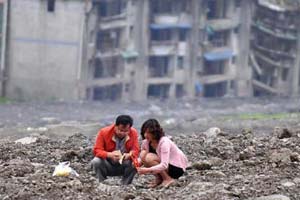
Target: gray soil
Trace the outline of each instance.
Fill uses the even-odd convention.
[[[300,141],[300,101],[296,99],[238,99],[224,98],[222,99],[211,99],[168,101],[154,101],[136,104],[132,103],[66,102],[32,103],[16,103],[0,104],[0,199],[211,199],[255,199],[260,200],[291,199],[300,200],[300,149],[298,145]],[[139,130],[143,121],[149,118],[158,118],[166,132],[187,155],[191,165],[183,176],[173,185],[168,188],[159,188],[151,189],[147,188],[147,182],[153,177],[149,176],[136,176],[132,185],[128,186],[119,186],[119,178],[111,178],[103,183],[98,183],[90,169],[89,162],[93,157],[91,150],[98,130],[102,127],[112,123],[118,114],[130,114],[134,119],[134,126]],[[55,166],[61,161],[70,161],[73,168],[80,176],[61,177],[52,176]],[[23,142],[15,143],[15,140],[29,136]]]

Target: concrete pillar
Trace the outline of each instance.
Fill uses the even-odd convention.
[[[0,27],[2,30],[2,39],[1,43],[2,43],[1,49],[0,66],[0,96],[5,96],[5,85],[7,73],[7,66],[8,66],[5,57],[6,59],[6,50],[7,32],[8,13],[9,3],[9,1],[4,1],[3,6],[3,15],[1,16],[2,18],[2,27]]]
[[[177,68],[178,63],[177,62],[179,55],[179,51],[177,48],[176,50],[172,56],[170,58],[169,69],[171,70],[170,73],[172,80],[171,84],[170,85],[169,94],[169,98],[172,99],[176,98],[176,82],[175,75]],[[172,35],[172,41],[175,43],[173,44],[178,44],[180,42],[179,39],[179,31],[181,30],[175,29],[177,30],[173,30]]]
[[[294,96],[299,96],[299,83],[300,69],[299,71],[300,65],[300,22],[298,22],[297,37],[297,44],[296,57],[292,71],[292,82],[291,95]],[[298,16],[299,18],[299,13]]]
[[[87,57],[88,37],[88,32],[89,34],[87,27],[88,24],[87,11],[85,8],[85,13],[82,17],[80,21],[80,27],[81,31],[79,41],[79,51],[78,55],[79,55],[77,66],[77,88],[76,93],[77,99],[85,99],[86,97],[86,90],[85,75],[85,71],[88,65],[87,62]],[[87,7],[87,2],[86,5]]]
[[[206,11],[207,7],[207,3],[206,0],[200,0],[199,5],[200,3],[199,26],[199,52],[197,52],[198,57],[198,61],[197,74],[196,82],[201,84],[202,86],[202,90],[201,94],[196,94],[202,96],[203,94],[204,86],[200,81],[201,76],[203,73],[205,61],[203,55],[205,50],[205,46],[203,45],[206,39],[207,33],[205,27],[206,27],[207,19],[207,15]]]
[[[248,64],[250,49],[250,45],[249,44],[250,40],[252,15],[251,13],[252,7],[252,3],[254,2],[247,0],[241,0],[241,10],[239,18],[240,18],[239,43],[239,51],[237,59],[237,68],[236,73],[237,71],[235,90],[236,96],[245,97],[253,96],[252,95],[253,91],[252,90],[251,77],[252,71],[249,65]]]
[[[98,14],[98,4],[94,4],[93,6],[92,4],[90,9],[86,9],[85,20],[85,27],[84,38],[82,65],[81,74],[80,89],[80,93],[79,98],[81,99],[85,99],[92,100],[93,96],[92,88],[91,87],[88,94],[88,90],[89,84],[92,81],[94,73],[95,53],[97,52],[96,45],[97,33],[99,30],[99,22],[100,20]]]
[[[122,76],[124,81],[123,80],[122,87],[122,100],[126,102],[130,101],[130,74],[131,68],[129,62],[128,64],[128,60],[123,58],[123,72]],[[126,18],[127,25],[124,29],[124,46],[123,46],[120,48],[125,47],[125,50],[129,49],[133,49],[130,46],[131,42],[132,44],[132,40],[130,37],[131,21],[131,17],[127,13]],[[132,0],[131,2],[130,0],[126,2],[126,12],[128,13],[132,13],[133,11],[132,4]]]
[[[200,3],[202,6],[202,0],[191,0],[191,6],[192,22],[192,26],[190,35],[191,35],[189,43],[190,50],[189,55],[190,63],[188,72],[187,77],[187,83],[186,88],[188,98],[189,97],[195,97],[195,93],[196,71],[199,66],[198,60],[199,50],[199,39],[200,27],[199,29],[200,21]]]
[[[225,17],[232,20],[236,20],[233,18],[238,16],[235,16],[235,4],[234,0],[228,0],[225,2],[227,3],[222,5],[226,6],[225,10]],[[236,36],[233,29],[232,29],[228,31],[228,37],[227,46],[234,50],[234,44],[233,46],[234,38]],[[225,69],[225,74],[227,75],[231,74],[232,71],[234,71],[233,67],[235,67],[232,63],[232,59],[225,61],[224,65]],[[230,90],[230,81],[227,81],[226,84],[226,92],[227,94]]]
[[[136,62],[135,71],[134,82],[135,82],[134,86],[134,90],[135,96],[134,94],[133,100],[139,101],[146,100],[147,96],[147,83],[146,85],[148,66],[148,55],[149,33],[149,17],[150,13],[149,8],[149,0],[137,0],[136,3],[136,20],[135,29],[136,27],[135,41],[139,55]]]

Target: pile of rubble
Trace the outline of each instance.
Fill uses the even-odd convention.
[[[14,141],[0,140],[0,199],[150,199],[174,199],[233,200],[237,199],[262,200],[300,200],[300,146],[300,130],[278,128],[274,128],[273,135],[260,137],[256,137],[250,129],[245,129],[238,133],[225,133],[215,127],[206,132],[190,135],[180,135],[172,138],[187,155],[191,165],[185,174],[175,184],[168,188],[160,188],[150,189],[146,187],[146,182],[153,177],[143,175],[135,177],[133,184],[126,186],[119,185],[119,178],[111,178],[102,183],[98,183],[90,169],[89,161],[93,158],[92,151],[93,141],[82,134],[76,134],[64,140],[51,139],[44,136],[37,136],[33,139]],[[61,161],[70,161],[72,168],[80,175],[63,177],[52,176],[55,166]]]

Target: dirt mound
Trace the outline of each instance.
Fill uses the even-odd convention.
[[[262,137],[257,137],[249,130],[244,130],[240,133],[230,134],[220,133],[211,135],[204,133],[200,133],[192,135],[181,135],[172,138],[187,155],[191,164],[185,175],[178,180],[176,184],[168,188],[149,189],[145,187],[146,183],[151,177],[147,176],[137,176],[131,186],[119,186],[119,178],[111,178],[103,183],[98,183],[90,169],[89,161],[93,158],[92,151],[93,141],[81,134],[77,134],[62,140],[51,139],[44,137],[38,137],[36,141],[30,144],[24,144],[6,141],[0,141],[0,167],[0,199],[211,199],[247,199],[275,194],[295,200],[300,199],[300,169],[299,165],[300,157],[300,149],[298,145],[300,142],[299,131],[288,129],[289,133],[282,137],[281,132],[286,133],[286,129],[277,128],[272,136]],[[59,177],[52,176],[55,166],[61,161],[70,161],[73,168],[80,176]]]

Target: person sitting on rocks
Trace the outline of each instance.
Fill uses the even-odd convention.
[[[161,184],[163,187],[167,187],[173,183],[174,183],[176,179],[183,175],[188,163],[187,159],[183,152],[177,147],[177,145],[166,136],[165,136],[164,132],[159,123],[156,119],[149,119],[143,123],[141,130],[141,135],[143,139],[140,156],[142,163],[145,167],[141,167],[137,170],[139,174],[154,174],[155,180],[151,183],[150,183],[149,187],[155,187]]]
[[[121,184],[126,185],[132,183],[134,177],[136,173],[136,168],[132,164],[132,159],[138,157],[139,153],[139,148],[138,135],[137,130],[132,127],[133,119],[128,115],[121,115],[116,118],[115,124],[102,128],[99,132],[97,136],[93,151],[95,157],[91,162],[92,169],[96,174],[96,176],[100,182],[104,181],[108,176],[122,176]]]

